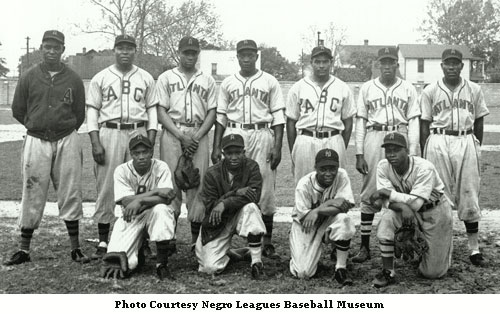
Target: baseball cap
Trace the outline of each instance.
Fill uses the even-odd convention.
[[[453,49],[447,49],[443,51],[442,56],[442,61],[447,61],[445,60],[454,58],[460,60],[461,62],[463,57],[462,54],[459,50]]]
[[[249,49],[253,50],[258,51],[257,45],[255,41],[248,39],[247,40],[243,40],[237,43],[237,52],[241,51],[242,50]]]
[[[129,150],[130,150],[134,149],[137,145],[141,144],[149,148],[152,148],[153,146],[151,142],[148,137],[140,134],[131,139],[129,143]]]
[[[183,52],[186,51],[195,51],[199,52],[200,51],[200,47],[199,42],[196,38],[190,36],[186,36],[182,38],[179,43],[179,51]]]
[[[388,134],[384,137],[383,143],[380,147],[384,147],[388,145],[394,145],[402,147],[407,148],[407,142],[405,137],[400,133],[397,132],[393,132]]]
[[[241,135],[237,134],[231,134],[222,138],[221,143],[221,145],[222,149],[226,149],[226,148],[231,146],[244,147],[244,141]]]
[[[137,47],[135,38],[131,36],[127,35],[117,35],[115,39],[114,47],[122,43],[127,43],[132,45],[135,47]]]
[[[327,55],[331,60],[332,56],[332,52],[330,49],[323,46],[316,46],[318,47],[314,47],[311,54],[311,58],[315,57],[319,55],[323,54]]]
[[[326,148],[328,149],[323,149],[319,151],[316,155],[315,160],[315,167],[320,167],[324,166],[333,165],[338,166],[339,164],[339,158],[338,154],[335,150]]]
[[[65,37],[63,33],[59,31],[55,30],[49,30],[44,33],[42,40],[43,41],[50,39],[56,40],[57,41],[64,45],[65,39]]]
[[[389,58],[394,60],[398,60],[398,52],[396,48],[394,47],[386,47],[379,50],[378,53],[377,61],[379,61],[385,58]]]

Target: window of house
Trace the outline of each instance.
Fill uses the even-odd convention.
[[[418,61],[418,73],[423,73],[424,71],[424,60],[423,58],[419,58]]]
[[[212,75],[217,75],[217,63],[212,63]]]

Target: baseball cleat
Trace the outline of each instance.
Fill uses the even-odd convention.
[[[353,283],[353,282],[349,277],[346,269],[344,268],[339,268],[335,270],[334,278],[336,281],[342,285],[352,285]]]
[[[366,261],[371,259],[370,252],[366,247],[361,247],[360,250],[357,255],[352,258],[351,261],[354,263],[362,263]]]
[[[171,272],[170,271],[167,264],[160,264],[156,266],[156,272],[159,279],[160,280],[168,279],[169,280],[175,280],[175,278]]]
[[[471,263],[476,266],[483,266],[485,265],[485,261],[483,257],[482,253],[475,253],[477,254],[470,255],[469,260],[470,258]]]
[[[262,255],[265,257],[272,259],[280,259],[280,257],[275,251],[275,249],[273,245],[271,244],[266,244],[268,245],[264,245],[264,247],[262,251]]]
[[[381,272],[376,275],[374,280],[372,282],[374,286],[374,287],[378,288],[385,287],[396,282],[395,276],[391,276],[391,272],[387,269],[383,269]]]
[[[257,280],[259,280],[261,277],[263,273],[263,266],[262,262],[258,262],[251,265],[251,273],[252,279]]]
[[[12,255],[12,257],[7,261],[2,264],[6,266],[16,265],[31,261],[29,253],[27,253],[24,251],[20,250]]]
[[[90,258],[83,254],[80,248],[78,248],[71,251],[71,257],[73,261],[83,264],[88,263],[90,262]]]
[[[90,256],[91,260],[98,260],[102,259],[102,258],[107,252],[107,247],[97,246],[97,248],[95,252]]]

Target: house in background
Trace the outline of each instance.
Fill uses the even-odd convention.
[[[240,69],[238,61],[236,56],[237,54],[235,50],[201,50],[198,58],[197,67],[204,73],[210,75],[217,81],[223,80],[226,77],[233,74],[238,72]],[[261,68],[261,59],[259,53],[259,58],[257,59],[256,66],[257,70]]]

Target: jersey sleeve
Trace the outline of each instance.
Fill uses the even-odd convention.
[[[287,95],[285,114],[286,114],[286,117],[292,119],[296,121],[300,118],[300,114],[299,93],[299,82],[296,82],[290,89]]]
[[[295,205],[293,210],[292,217],[294,220],[299,221],[312,209],[313,205],[312,200],[312,196],[309,192],[306,185],[309,183],[309,180],[304,177],[304,180],[299,181],[298,185],[295,191]]]
[[[168,188],[173,189],[173,185],[171,173],[170,169],[166,163],[157,161],[155,161],[159,163],[158,167],[159,169],[156,182],[156,188]]]
[[[342,102],[341,119],[344,120],[350,118],[356,115],[357,111],[357,110],[352,91],[347,84],[344,84],[345,88],[343,103]]]
[[[389,178],[388,173],[390,169],[389,165],[386,159],[384,159],[379,162],[377,166],[376,183],[376,189],[378,190],[382,189],[395,190],[393,183],[391,182]]]
[[[489,110],[487,108],[485,100],[483,91],[482,91],[481,87],[478,86],[478,88],[474,105],[475,105],[475,119],[478,119],[485,116],[489,114]]]
[[[434,173],[433,169],[425,168],[419,168],[416,176],[416,180],[413,185],[410,193],[409,194],[417,196],[425,200],[429,200],[434,186]]]
[[[168,78],[165,72],[159,76],[155,87],[156,95],[158,102],[159,106],[163,107],[168,110],[170,107],[170,95],[168,87]]]
[[[19,80],[15,90],[14,97],[12,103],[12,109],[13,117],[19,122],[24,125],[25,121],[24,121],[27,111],[28,87],[28,79],[27,75],[23,75],[20,80]]]
[[[102,82],[101,73],[97,73],[91,80],[88,91],[87,96],[86,105],[94,108],[100,110],[102,106]]]
[[[214,109],[217,107],[216,88],[216,83],[214,79],[210,76],[208,78],[208,88],[207,107],[207,111],[213,109]]]
[[[129,183],[126,174],[128,170],[126,168],[126,164],[122,164],[115,169],[114,174],[114,187],[115,203],[119,203],[124,197],[135,195],[135,192],[132,187]]]
[[[421,111],[420,106],[418,102],[418,95],[416,90],[414,86],[410,83],[408,83],[408,85],[407,89],[409,97],[408,102],[408,106],[406,114],[407,119],[409,120],[413,118],[417,117],[421,115]]]
[[[356,116],[367,120],[368,118],[368,114],[365,103],[365,99],[367,86],[368,82],[364,84],[363,84],[359,91],[356,108]]]
[[[423,91],[420,97],[419,108],[420,106],[421,114],[421,118],[422,120],[431,121],[433,120],[432,115],[432,86],[427,86]]]
[[[270,88],[270,110],[272,117],[273,115],[273,120],[271,124],[273,126],[285,123],[285,113],[284,115],[285,105],[283,95],[279,82],[272,76],[270,79],[271,90]]]
[[[226,127],[227,121],[227,109],[230,101],[229,94],[227,90],[227,79],[225,79],[222,83],[220,87],[218,96],[216,113],[217,113],[216,117],[216,121],[220,123],[223,127]]]
[[[158,103],[158,99],[157,94],[155,88],[155,82],[152,76],[148,73],[148,76],[146,81],[147,83],[147,88],[145,98],[145,102],[146,108],[148,108],[155,107]]]

